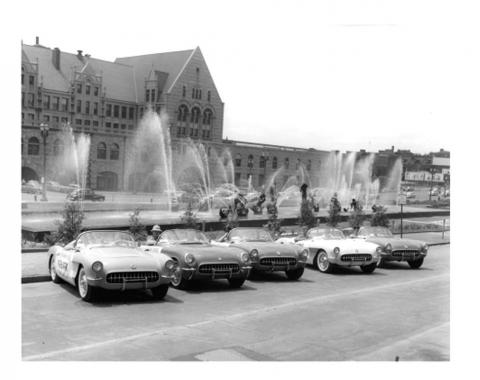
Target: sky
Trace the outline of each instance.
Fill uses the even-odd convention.
[[[29,2],[29,11],[22,14],[20,37],[25,44],[33,44],[37,35],[42,45],[73,53],[80,49],[96,58],[113,60],[118,57],[188,49],[200,46],[225,106],[224,138],[327,150],[360,150],[375,151],[392,147],[423,153],[451,148],[449,138],[456,116],[448,113],[452,94],[444,91],[455,84],[451,77],[445,75],[457,59],[469,55],[469,45],[458,44],[447,25],[456,25],[456,11],[441,2],[401,1],[256,1],[144,1],[111,3],[86,0],[74,9],[65,7],[65,2],[57,1]],[[462,27],[468,27],[462,18]]]

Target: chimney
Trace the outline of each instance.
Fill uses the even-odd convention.
[[[77,50],[77,58],[81,60],[82,62],[83,60],[83,54],[82,56],[83,50]]]
[[[57,70],[60,70],[60,49],[57,47],[52,50],[52,62],[54,66]]]
[[[394,146],[392,144],[391,151],[394,152]]]
[[[39,38],[40,37],[36,36],[35,41],[36,41],[36,45],[39,45]]]

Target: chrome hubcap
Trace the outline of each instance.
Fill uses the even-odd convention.
[[[180,284],[181,280],[181,272],[180,270],[176,270],[173,274],[173,279],[171,281],[172,285],[177,286]]]
[[[321,270],[325,270],[328,268],[329,262],[328,264],[328,259],[325,253],[323,253],[319,255],[318,261],[318,265],[320,269]]]
[[[85,270],[81,270],[79,277],[78,283],[79,289],[80,294],[82,298],[85,297],[86,294],[88,289],[88,283],[87,285],[86,275],[84,271]]]

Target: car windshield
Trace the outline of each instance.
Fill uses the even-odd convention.
[[[161,236],[161,240],[165,240],[173,243],[190,244],[195,244],[208,243],[209,241],[205,235],[201,232],[196,230],[186,230],[178,229],[176,230],[169,230],[164,232]]]
[[[307,232],[307,237],[310,238],[317,238],[329,240],[339,240],[346,239],[346,238],[342,231],[335,229],[314,228],[316,229],[312,229]]]
[[[133,237],[130,233],[126,232],[118,231],[90,231],[82,234],[78,237],[77,241],[77,245],[90,245],[113,246],[125,246],[133,248],[137,246],[135,241]]]
[[[262,229],[235,229],[230,232],[229,239],[232,240],[247,241],[251,241],[272,242],[273,241],[270,234],[266,231]]]
[[[391,231],[387,228],[383,227],[374,227],[370,228],[364,228],[360,229],[359,234],[359,235],[363,236],[372,237],[393,237],[393,235]]]

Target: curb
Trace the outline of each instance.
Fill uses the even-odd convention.
[[[47,275],[40,275],[36,276],[30,276],[22,277],[21,282],[23,284],[31,283],[44,282],[51,281],[51,277]]]

